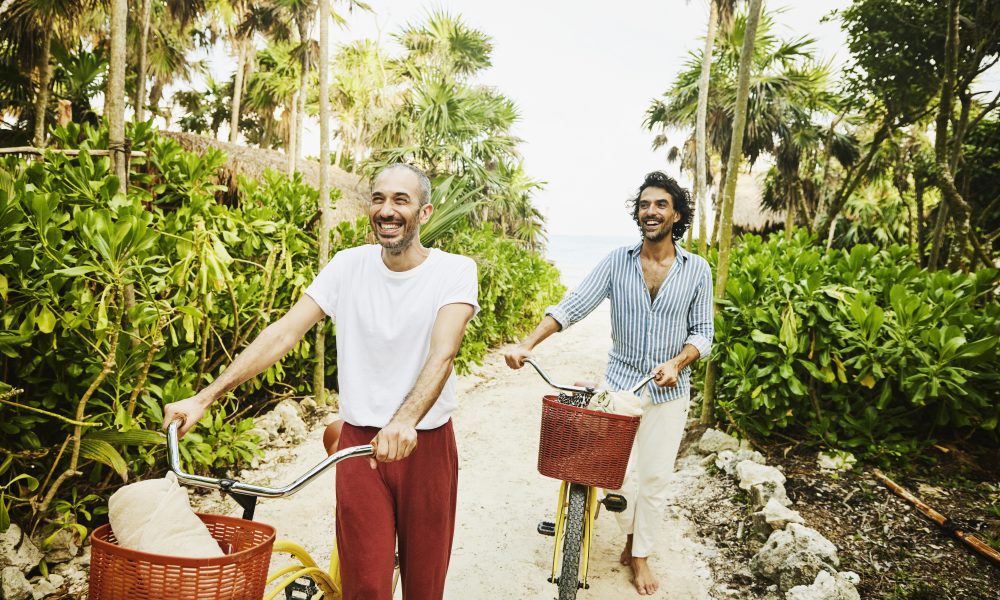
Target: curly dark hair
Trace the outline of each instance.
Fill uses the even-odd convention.
[[[672,227],[672,237],[675,242],[683,238],[692,221],[694,208],[690,193],[687,189],[680,186],[677,181],[661,171],[654,171],[646,175],[644,181],[635,196],[626,201],[626,206],[631,212],[634,220],[642,231],[642,225],[639,219],[639,199],[642,193],[646,188],[653,187],[666,191],[671,197],[673,210],[679,213],[681,217]]]

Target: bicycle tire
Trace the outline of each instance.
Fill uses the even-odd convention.
[[[586,486],[573,483],[570,487],[568,495],[568,506],[565,524],[561,573],[558,586],[559,593],[558,600],[575,600],[579,587],[579,573],[581,546],[584,530],[585,508],[588,491]]]

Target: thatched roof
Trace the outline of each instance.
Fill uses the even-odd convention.
[[[785,217],[783,210],[777,212],[764,208],[761,203],[763,192],[762,175],[740,172],[738,176],[733,214],[733,225],[738,231],[758,233],[766,233],[783,226]]]
[[[219,174],[219,183],[229,188],[228,196],[235,200],[237,192],[237,174],[258,179],[267,168],[280,172],[287,172],[287,156],[282,152],[274,150],[255,148],[220,141],[204,136],[188,133],[161,131],[160,134],[178,142],[185,150],[199,154],[204,153],[207,148],[214,148],[222,151],[229,157]],[[341,197],[337,201],[333,212],[335,222],[354,219],[362,215],[366,214],[370,191],[366,181],[331,164],[328,168],[331,188],[340,189]],[[318,161],[310,160],[301,160],[299,166],[304,182],[318,189],[319,185],[320,165]]]

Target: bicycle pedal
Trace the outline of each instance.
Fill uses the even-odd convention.
[[[285,588],[285,596],[286,600],[310,600],[316,596],[319,592],[319,588],[311,578],[305,576],[297,579]]]
[[[549,536],[555,536],[555,523],[551,521],[547,521],[543,520],[538,523],[537,528],[537,532],[542,535]]]
[[[601,502],[609,512],[620,513],[626,510],[628,504],[626,498],[618,494],[611,493],[606,495],[604,499]]]

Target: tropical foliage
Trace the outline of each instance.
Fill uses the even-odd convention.
[[[716,352],[721,371],[717,389],[720,408],[746,432],[766,436],[776,432],[808,435],[827,445],[863,454],[901,454],[959,431],[998,442],[1000,418],[1000,353],[997,349],[1000,308],[992,294],[1000,281],[997,270],[986,269],[973,273],[930,271],[920,267],[913,246],[857,244],[848,249],[825,252],[807,232],[800,230],[789,240],[777,234],[766,240],[750,234],[734,249],[731,274],[717,322]]]

